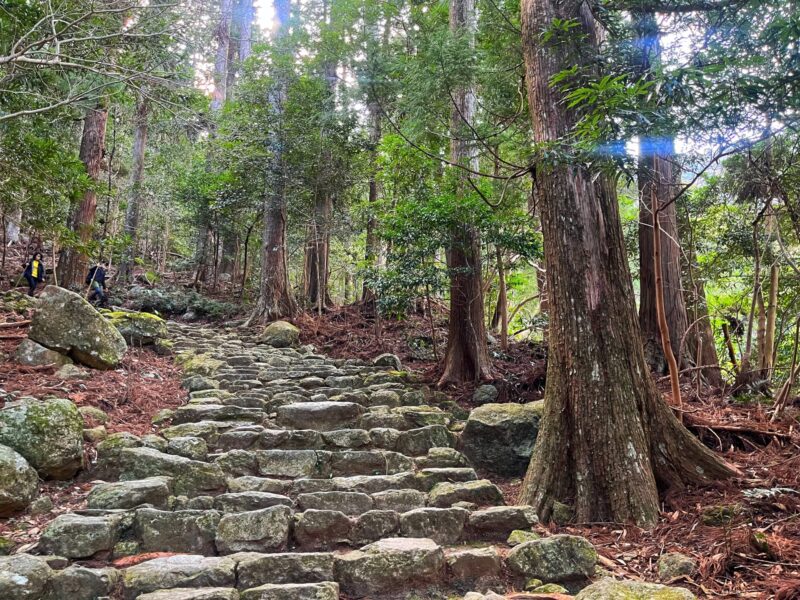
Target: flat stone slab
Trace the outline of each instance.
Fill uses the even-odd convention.
[[[233,588],[236,581],[236,560],[224,557],[209,557],[185,554],[153,559],[125,569],[122,580],[124,600],[135,600],[142,594],[169,588],[203,588],[214,587]]]
[[[286,496],[274,493],[258,491],[244,491],[224,494],[214,497],[213,504],[214,508],[224,513],[231,513],[252,511],[279,505],[292,506],[293,501]]]
[[[349,402],[307,402],[285,405],[277,408],[277,420],[280,425],[289,428],[307,428],[311,427],[317,431],[328,431],[346,428],[355,424],[364,411],[363,407],[357,404]]]
[[[136,600],[240,600],[239,592],[235,589],[229,588],[199,588],[195,589],[187,588],[179,588],[175,589],[162,590],[141,595]]]
[[[131,509],[146,503],[158,508],[165,508],[173,486],[173,478],[164,476],[159,476],[143,479],[98,484],[93,487],[87,499],[87,508],[100,509]]]
[[[359,515],[373,509],[373,499],[367,494],[355,492],[337,492],[320,492],[304,494],[300,494],[297,498],[297,505],[300,510],[314,509],[321,510],[330,510],[339,511],[347,515]]]
[[[361,549],[335,557],[335,574],[343,593],[356,597],[403,592],[407,589],[440,581],[443,577],[445,561],[442,549],[432,539],[406,538],[387,538],[366,546]]]
[[[323,582],[321,583],[291,584],[268,584],[255,588],[243,591],[239,600],[339,600],[339,585],[334,582]]]
[[[225,475],[218,465],[201,461],[196,461],[180,456],[163,453],[151,448],[125,448],[120,451],[120,480],[127,480],[145,479],[156,476],[168,476],[174,478],[174,493],[179,494],[185,494],[194,495],[202,492],[219,491],[225,489]]]
[[[293,583],[313,583],[334,580],[334,560],[332,554],[325,552],[308,552],[298,553],[290,552],[269,554],[245,553],[233,554],[231,558],[238,560],[237,581],[239,589],[247,589],[270,583],[276,584]]]

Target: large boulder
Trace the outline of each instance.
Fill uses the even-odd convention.
[[[161,340],[169,337],[166,322],[154,314],[143,312],[115,311],[103,311],[103,315],[122,335],[127,343],[133,346],[139,346],[152,345]]]
[[[525,474],[536,438],[543,409],[543,401],[524,404],[486,404],[473,410],[470,414],[461,437],[463,451],[475,467],[504,476],[520,476]]]
[[[686,589],[642,582],[626,581],[617,581],[611,578],[606,578],[585,588],[576,596],[575,600],[696,600],[696,596]]]
[[[29,336],[32,340],[50,349],[67,355],[77,362],[93,368],[108,369],[117,367],[121,361],[127,348],[126,341],[113,325],[107,321],[83,298],[78,294],[56,286],[48,286],[42,294],[32,320]]]
[[[15,358],[18,363],[30,366],[53,365],[60,367],[66,364],[72,364],[72,360],[63,354],[47,348],[37,343],[29,338],[24,338],[15,351]]]
[[[0,443],[10,447],[23,456],[39,473],[42,477],[63,480],[71,478],[81,466],[83,455],[83,420],[77,408],[71,401],[64,399],[51,399],[39,401],[33,398],[24,398],[19,401],[8,403],[0,411]]]
[[[35,497],[38,490],[38,476],[36,472],[29,464],[21,454],[6,446],[0,444],[0,518],[9,516],[28,507]]]
[[[285,321],[275,321],[267,326],[259,337],[258,341],[263,344],[269,345],[276,348],[282,348],[295,347],[299,345],[299,341],[300,330],[292,324]]]
[[[514,547],[507,556],[507,564],[514,573],[527,579],[534,578],[539,579],[546,583],[556,582],[556,583],[588,579],[594,575],[598,554],[590,542],[583,537],[559,534],[551,537],[523,543]]]
[[[0,597],[4,600],[38,600],[42,598],[53,572],[48,564],[43,558],[26,554],[19,554],[0,558]]]
[[[354,597],[388,595],[392,593],[404,593],[410,588],[438,582],[443,576],[445,563],[443,551],[433,540],[424,538],[386,538],[355,551],[335,556],[334,570],[336,578],[340,585],[344,594]]]

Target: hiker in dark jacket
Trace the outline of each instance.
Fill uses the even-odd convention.
[[[106,287],[106,269],[109,263],[101,261],[89,270],[86,279],[86,283],[90,289],[88,301],[95,304],[96,300],[102,306],[108,301],[105,293]]]
[[[29,288],[28,295],[32,297],[36,289],[37,285],[45,279],[45,267],[43,261],[43,254],[36,252],[26,266],[24,272],[24,276],[27,281]]]

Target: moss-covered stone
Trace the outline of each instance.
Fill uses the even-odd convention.
[[[266,326],[258,339],[259,343],[265,344],[277,348],[282,348],[297,347],[299,343],[300,330],[295,326],[285,321],[276,321]]]
[[[102,441],[107,438],[108,434],[106,428],[102,425],[98,426],[84,429],[83,432],[83,436],[86,441],[92,443],[98,443]]]
[[[486,404],[473,410],[470,414],[462,435],[463,451],[475,466],[503,476],[522,476],[526,471],[538,432],[539,422],[543,409],[543,401],[524,404],[507,403],[503,404]]]
[[[576,596],[575,600],[696,600],[695,595],[685,589],[676,587],[669,587],[661,585],[641,582],[623,581],[617,581],[610,578],[606,578],[585,588]]]
[[[703,524],[710,526],[723,526],[732,523],[743,511],[741,504],[731,504],[729,505],[719,505],[707,507],[703,510],[701,517]]]
[[[507,545],[514,546],[527,542],[534,541],[541,539],[540,535],[532,531],[520,530],[513,530],[507,539]]]
[[[93,406],[80,406],[78,409],[85,421],[94,421],[100,424],[105,424],[108,420],[108,415],[102,410]]]
[[[178,354],[176,361],[183,369],[187,375],[197,375],[205,377],[209,377],[215,374],[217,370],[225,364],[222,360],[215,359],[208,354],[202,353],[198,354],[191,352]]]
[[[8,403],[0,412],[0,443],[12,448],[24,457],[42,477],[56,479],[69,479],[77,472],[81,465],[83,456],[83,420],[77,408],[71,401],[64,399],[51,399],[39,401],[33,398],[24,398],[19,401]]]
[[[21,454],[6,446],[0,444],[0,518],[7,517],[28,507],[37,493],[39,480],[36,472],[29,464]]]
[[[694,574],[697,569],[697,561],[686,555],[676,552],[664,553],[658,560],[657,567],[660,580],[667,582],[681,576],[690,576]]]
[[[0,558],[0,598],[7,600],[36,600],[43,597],[52,574],[51,568],[43,558],[26,554],[19,554]]]
[[[543,594],[568,594],[569,592],[566,588],[560,585],[552,583],[537,586],[530,590],[532,593]]]
[[[20,343],[15,352],[15,360],[21,364],[30,366],[53,365],[60,367],[66,364],[72,364],[72,360],[64,354],[49,349],[28,338],[26,338]]]
[[[540,579],[545,583],[574,581],[591,578],[594,573],[598,556],[596,550],[588,540],[579,536],[563,535],[556,535],[551,537],[523,543],[512,549],[507,558],[507,562],[512,571],[527,578],[534,577]]]
[[[31,339],[48,348],[67,355],[75,361],[93,368],[108,369],[118,367],[127,349],[127,345],[124,339],[114,326],[109,323],[80,295],[56,286],[48,286],[42,295],[33,317],[29,334]]]
[[[21,315],[25,315],[29,311],[34,309],[38,302],[38,298],[31,297],[26,294],[12,290],[4,293],[0,298],[0,306],[4,312],[14,312]]]
[[[135,346],[147,346],[155,344],[159,340],[168,339],[168,333],[166,322],[156,315],[145,312],[113,311],[103,311],[103,315],[122,335],[128,344]]]

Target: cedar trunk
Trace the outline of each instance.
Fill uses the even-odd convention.
[[[80,158],[84,165],[90,179],[95,183],[99,180],[104,150],[106,128],[108,113],[105,108],[99,107],[89,110],[85,118],[80,149]],[[71,213],[68,222],[68,228],[78,234],[79,244],[84,248],[91,242],[97,203],[97,197],[95,189],[89,189],[85,193],[81,202]],[[61,251],[57,272],[59,284],[66,288],[79,286],[87,269],[87,257],[81,249],[66,247]]]
[[[304,276],[303,295],[307,306],[314,308],[320,313],[333,303],[329,293],[329,267],[331,219],[334,202],[333,186],[334,178],[328,176],[324,178],[322,189],[316,194],[312,219],[307,228],[304,262]],[[335,62],[328,62],[323,66],[328,95],[327,100],[328,110],[335,111],[335,95],[337,76]],[[326,149],[323,164],[331,164],[331,158]],[[328,9],[326,4],[326,14]]]
[[[544,411],[534,452],[522,489],[521,502],[533,505],[543,520],[549,520],[554,501],[572,504],[579,522],[611,521],[653,525],[658,517],[658,483],[666,487],[705,482],[729,475],[733,472],[679,423],[656,389],[645,364],[618,209],[615,181],[610,175],[586,170],[583,161],[563,160],[537,168],[537,203],[541,208],[550,316],[547,380]],[[581,0],[523,0],[522,21],[527,86],[535,141],[541,144],[561,143],[580,117],[565,105],[562,94],[548,84],[554,76],[575,64],[586,66],[596,48],[582,48],[583,44],[596,44],[594,20]],[[581,31],[547,40],[542,34],[556,20],[581,23]]]
[[[672,200],[675,178],[671,161],[672,140],[641,140],[638,179],[640,205],[639,224],[639,256],[640,292],[639,321],[646,360],[651,370],[661,374],[666,373],[667,366],[662,346],[656,307],[656,294],[653,235],[652,195],[656,194],[659,207],[659,222],[661,229],[661,264],[665,314],[673,353],[679,365],[684,368],[689,362],[686,357],[693,354],[694,348],[679,348],[688,328],[688,319],[682,290],[680,262],[681,256],[675,204]]]
[[[480,243],[477,229],[468,223],[456,223],[452,228],[449,248],[446,253],[447,264],[450,275],[450,308],[447,347],[445,352],[443,373],[438,385],[454,384],[491,379],[491,363],[488,352],[484,315]],[[475,154],[471,144],[469,126],[475,115],[475,92],[468,84],[453,90],[453,106],[451,110],[451,162],[475,167]],[[475,0],[450,0],[450,32],[457,36],[468,36],[470,44],[474,44],[475,20]],[[460,173],[456,193],[460,196],[468,191],[464,173]]]
[[[306,305],[320,312],[333,304],[329,292],[330,225],[332,210],[332,198],[324,192],[315,200],[313,221],[307,227],[304,269],[304,296]]]
[[[652,200],[654,196],[658,206],[663,207],[658,211],[661,230],[660,262],[662,275],[663,305],[672,352],[681,368],[689,365],[694,348],[680,347],[688,328],[688,320],[681,282],[681,252],[677,222],[676,205],[672,200],[680,170],[673,167],[674,155],[674,141],[669,135],[641,138],[637,177],[639,193],[639,253],[640,295],[639,320],[646,359],[651,370],[663,374],[667,369],[667,363],[661,339],[656,303]],[[654,13],[635,13],[633,15],[639,53],[638,69],[640,76],[650,79],[652,68],[661,61],[660,32]]]
[[[368,102],[369,146],[370,167],[368,185],[369,216],[367,223],[365,246],[365,262],[368,267],[375,266],[379,252],[377,230],[377,220],[375,214],[377,210],[376,204],[378,200],[378,183],[377,179],[378,161],[378,148],[381,138],[381,116],[379,103],[375,101]],[[374,295],[365,281],[362,292],[362,301],[366,303],[374,300]]]
[[[142,192],[145,156],[148,132],[148,122],[149,104],[146,97],[141,96],[136,106],[134,140],[132,155],[133,159],[129,197],[126,212],[124,230],[130,241],[123,255],[119,270],[119,278],[126,282],[132,280],[134,260],[136,256],[138,237],[138,228],[140,211],[142,200]]]
[[[259,289],[259,297],[255,309],[248,322],[280,319],[295,316],[297,312],[297,305],[290,286],[288,274],[286,240],[287,218],[287,201],[285,193],[287,174],[287,169],[283,152],[285,137],[282,120],[287,86],[287,74],[283,72],[279,68],[274,76],[275,80],[269,95],[269,100],[276,117],[269,135],[269,139],[272,155],[268,169],[269,181],[263,204],[263,223],[260,284]],[[276,43],[287,34],[291,6],[289,0],[276,0],[274,4],[277,29]]]

